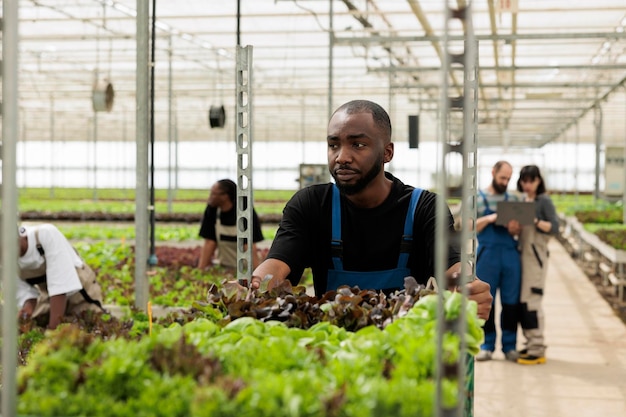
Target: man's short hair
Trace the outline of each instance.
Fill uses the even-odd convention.
[[[390,118],[385,109],[376,103],[368,100],[352,100],[342,105],[336,109],[333,115],[339,111],[343,111],[347,114],[356,114],[366,112],[371,114],[376,125],[389,138],[391,138],[392,132],[392,128]]]

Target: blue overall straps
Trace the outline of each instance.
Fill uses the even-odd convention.
[[[417,188],[413,190],[406,216],[398,261],[396,268],[388,270],[361,272],[363,271],[347,271],[343,270],[342,253],[343,249],[341,237],[341,217],[340,194],[337,187],[333,184],[331,254],[334,268],[328,271],[327,287],[325,291],[334,290],[343,285],[347,285],[351,287],[357,286],[362,289],[384,290],[388,289],[403,288],[404,284],[404,278],[411,275],[410,270],[407,265],[413,236],[413,228],[415,208],[423,190]]]

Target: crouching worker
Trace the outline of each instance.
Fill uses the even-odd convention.
[[[101,288],[97,282],[95,273],[81,258],[64,235],[53,224],[44,224],[36,226],[19,228],[19,256],[18,260],[19,280],[17,290],[17,301],[20,308],[19,318],[33,318],[49,316],[47,328],[52,329],[56,328],[66,314],[80,313],[87,310],[104,312]]]

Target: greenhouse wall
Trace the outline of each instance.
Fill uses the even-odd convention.
[[[18,169],[17,177],[18,187],[80,187],[103,188],[135,188],[135,142],[122,142],[27,141],[18,143],[17,152]],[[537,150],[516,150],[488,149],[478,153],[478,187],[486,186],[491,179],[491,168],[498,159],[506,159],[513,164],[515,172],[524,165],[536,164],[542,167],[549,190],[592,192],[595,184],[595,149],[592,145],[552,144]],[[156,188],[205,189],[218,179],[237,176],[235,142],[179,142],[178,144],[157,141],[154,148],[155,182]],[[253,164],[254,186],[258,189],[299,189],[300,164],[327,164],[325,142],[273,142],[261,141],[254,144]],[[386,167],[405,183],[433,189],[437,173],[438,145],[433,142],[420,143],[420,149],[409,149],[407,141],[399,141],[395,147],[394,159]],[[462,172],[455,160],[447,166],[449,177],[459,176]],[[601,190],[605,181],[601,178]],[[568,163],[575,160],[578,164]]]

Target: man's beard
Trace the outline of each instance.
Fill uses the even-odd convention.
[[[364,190],[381,171],[383,164],[383,159],[382,154],[376,161],[370,170],[366,172],[364,176],[359,179],[353,184],[342,184],[337,180],[335,172],[331,172],[332,177],[335,179],[335,182],[340,192],[346,195],[354,195]],[[350,169],[350,168],[341,166],[335,169],[341,168]],[[360,171],[356,171],[357,173],[361,173]]]
[[[502,185],[498,183],[497,183],[495,179],[493,179],[492,182],[492,187],[498,195],[499,194],[504,194],[507,190],[508,185]]]

